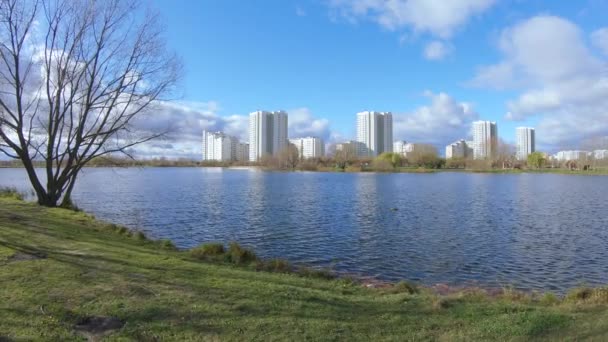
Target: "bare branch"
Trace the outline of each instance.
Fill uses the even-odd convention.
[[[94,158],[114,153],[130,154],[127,149],[158,137],[164,133],[132,132],[131,122],[136,118],[146,113],[151,105],[170,92],[178,79],[180,66],[176,58],[166,50],[162,36],[162,30],[155,15],[141,15],[138,1],[128,0],[97,1],[93,0],[2,0],[0,13],[0,152],[22,159],[41,204],[55,206],[62,197],[68,201],[79,171]],[[42,158],[46,164],[47,183],[45,187],[41,185],[33,168],[35,158]],[[37,39],[43,44],[33,44]],[[45,32],[35,32],[42,28]]]

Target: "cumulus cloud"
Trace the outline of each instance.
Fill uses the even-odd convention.
[[[328,140],[331,135],[329,121],[323,118],[319,119],[315,118],[307,107],[293,109],[288,111],[288,124],[289,136],[294,138],[312,136],[320,137],[326,140]]]
[[[238,137],[241,141],[248,142],[249,114],[221,115],[221,108],[218,103],[211,101],[209,102],[160,102],[147,114],[138,118],[134,125],[135,129],[151,133],[167,132],[164,137],[138,146],[133,151],[137,157],[144,158],[162,157],[199,159],[202,152],[201,145],[202,131],[221,131],[227,134]],[[331,134],[328,120],[315,118],[311,111],[306,107],[293,109],[288,111],[289,137],[317,136],[326,139],[330,138]]]
[[[433,93],[428,91],[424,94],[430,99],[430,104],[416,109],[412,112],[403,114],[394,114],[393,121],[394,136],[395,140],[402,140],[440,145],[446,144],[462,138],[466,138],[470,129],[472,121],[476,120],[479,116],[474,110],[471,104],[466,102],[459,102],[448,94],[442,92],[438,93]]]
[[[552,16],[536,16],[504,30],[501,35],[498,46],[503,55],[503,60],[494,65],[481,67],[472,82],[476,86],[502,89],[507,88],[522,91],[517,97],[507,102],[508,111],[506,118],[512,120],[525,120],[534,116],[539,117],[537,132],[537,140],[546,146],[569,145],[574,147],[580,140],[593,135],[608,135],[608,61],[594,54],[586,42],[583,31],[573,23],[563,18]],[[592,40],[597,45],[602,42],[603,31],[599,30],[592,34]]]
[[[424,51],[424,55],[426,59],[431,60],[441,60],[447,56],[451,52],[451,48],[446,43],[439,41],[432,41],[426,45]]]
[[[452,37],[457,29],[465,25],[470,18],[487,10],[494,4],[495,0],[452,0],[448,1],[442,0],[331,0],[330,5],[339,15],[351,21],[356,21],[361,19],[374,21],[388,30],[395,30],[405,28],[411,28],[414,32],[426,33],[446,39]]]
[[[133,124],[135,129],[152,133],[167,132],[162,138],[137,146],[134,153],[139,157],[199,158],[202,152],[201,148],[202,130],[220,131],[247,140],[248,116],[242,115],[233,115],[223,116],[219,114],[221,108],[217,102],[211,101],[209,102],[159,102],[144,115],[139,117],[137,121]]]
[[[592,40],[592,41],[596,48],[600,49],[603,53],[604,55],[608,56],[608,27],[594,31],[591,36]]]

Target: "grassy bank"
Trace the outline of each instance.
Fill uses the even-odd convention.
[[[404,284],[382,289],[367,288],[343,279],[327,280],[280,273],[257,272],[250,267],[199,261],[192,252],[172,250],[170,243],[151,242],[142,236],[93,219],[85,214],[59,209],[46,209],[11,198],[0,198],[0,340],[83,340],[87,335],[89,339],[158,341],[243,340],[520,340],[537,339],[543,340],[608,339],[608,290],[580,290],[562,300],[552,296],[531,297],[509,292],[492,297],[479,291],[467,291],[441,296],[424,289],[418,290]]]

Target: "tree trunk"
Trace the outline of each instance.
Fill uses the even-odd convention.
[[[61,207],[70,209],[74,209],[74,204],[72,201],[71,196],[74,186],[76,182],[76,173],[74,173],[69,182],[68,188],[66,189],[61,205]]]

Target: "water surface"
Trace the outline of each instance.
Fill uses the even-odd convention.
[[[413,174],[289,173],[211,168],[137,168],[124,169],[94,168],[84,170],[73,196],[78,206],[102,219],[142,229],[155,238],[170,238],[180,247],[186,248],[210,241],[236,241],[253,248],[262,257],[282,257],[296,263],[331,267],[336,270],[389,280],[407,279],[429,285],[443,283],[455,285],[512,286],[516,288],[561,291],[583,284],[604,286],[608,280],[608,177],[543,174],[482,174],[460,173]],[[0,185],[30,189],[22,169],[0,169]]]

